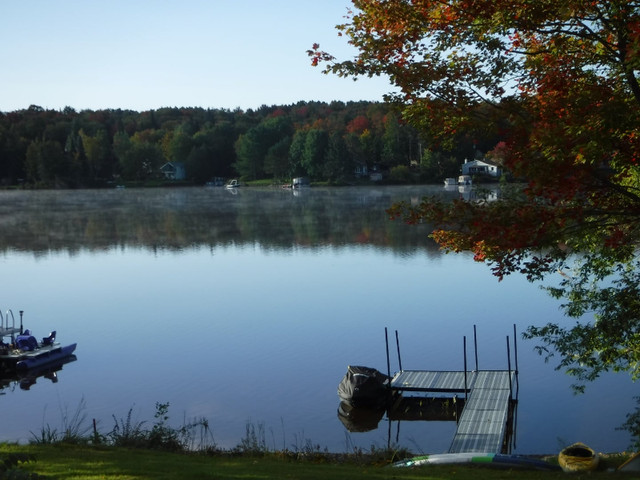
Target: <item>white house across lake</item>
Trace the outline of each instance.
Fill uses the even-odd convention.
[[[495,163],[489,160],[475,160],[469,161],[465,159],[465,162],[462,166],[462,175],[486,175],[495,178],[499,178],[502,174],[502,168]]]

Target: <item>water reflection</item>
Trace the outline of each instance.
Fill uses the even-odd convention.
[[[63,360],[50,363],[44,366],[30,369],[24,372],[16,372],[2,371],[0,374],[0,395],[4,395],[9,391],[15,390],[16,387],[22,390],[29,390],[36,384],[38,379],[44,379],[48,380],[52,383],[58,383],[58,373],[62,370],[64,365],[76,361],[77,357],[74,355],[70,355]]]
[[[316,188],[285,190],[277,188],[246,188],[232,190],[219,187],[202,188],[84,190],[70,191],[0,191],[0,217],[4,232],[0,239],[0,251],[19,250],[37,253],[60,250],[72,252],[84,249],[91,250],[130,246],[158,249],[180,250],[197,246],[215,247],[232,245],[257,244],[274,249],[289,249],[295,246],[316,247],[324,245],[370,245],[402,251],[413,251],[417,248],[437,251],[436,245],[427,238],[427,226],[408,227],[400,221],[390,222],[385,211],[394,201],[411,199],[415,203],[423,196],[435,192],[447,194],[442,188],[344,188],[328,189]]]
[[[348,364],[384,366],[384,328],[389,325],[412,337],[403,347],[403,362],[407,368],[464,369],[459,346],[460,333],[481,325],[482,368],[504,368],[504,330],[516,321],[519,330],[543,322],[567,323],[554,300],[519,276],[496,282],[486,268],[465,255],[442,255],[427,237],[427,225],[411,226],[389,221],[384,211],[394,200],[417,202],[434,191],[456,197],[461,194],[439,187],[319,188],[292,190],[240,188],[235,195],[221,187],[57,192],[0,192],[0,266],[4,276],[3,297],[60,332],[69,332],[81,350],[79,360],[64,371],[58,384],[39,376],[29,392],[16,388],[4,397],[1,441],[28,441],[28,434],[45,424],[58,425],[60,408],[85,400],[88,418],[96,419],[100,431],[109,431],[114,416],[123,418],[132,407],[137,421],[153,420],[155,402],[171,403],[172,425],[184,418],[208,418],[220,448],[234,448],[244,435],[247,421],[265,425],[270,448],[290,448],[307,440],[336,452],[387,444],[389,428],[397,429],[396,420],[381,419],[376,430],[351,434],[336,416],[336,385]],[[543,362],[527,342],[520,348],[521,400],[518,407],[518,447],[522,453],[556,453],[558,440],[582,441],[604,452],[626,448],[629,435],[616,429],[635,405],[636,386],[622,375],[608,375],[594,383],[585,396],[575,397],[569,387],[572,380]],[[418,452],[446,452],[455,432],[455,421],[401,421],[400,444]]]
[[[360,433],[372,431],[378,429],[383,418],[387,423],[387,447],[392,449],[394,445],[399,445],[401,440],[401,426],[403,422],[449,422],[457,427],[465,402],[465,398],[456,396],[444,397],[408,397],[400,395],[392,399],[388,407],[376,408],[356,407],[345,401],[341,401],[338,407],[338,418],[347,430],[352,433]],[[517,400],[513,400],[509,403],[502,447],[500,453],[511,453],[516,446]]]
[[[397,396],[390,403],[389,407],[374,408],[356,407],[345,401],[341,401],[338,407],[338,417],[349,432],[364,432],[376,429],[386,413],[389,422],[413,421],[457,421],[464,406],[466,399],[455,396],[447,397],[415,397]]]

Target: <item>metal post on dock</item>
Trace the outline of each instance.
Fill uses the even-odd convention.
[[[513,324],[514,338],[514,351],[515,367],[515,371],[517,375],[519,369],[518,366],[518,356],[516,338],[517,338],[516,329],[516,324]]]
[[[478,353],[477,340],[476,325],[473,326],[474,334],[474,341],[475,361],[475,369],[476,373],[479,369],[478,366]]]
[[[387,327],[385,327],[385,336],[386,352],[387,366],[388,376],[391,377],[390,364],[389,352],[388,333]]]
[[[516,325],[514,322],[513,326],[514,336],[514,349],[515,369],[516,389],[516,397],[518,396],[519,386],[519,380],[518,376],[519,372],[518,359],[517,342],[516,340],[517,336],[516,331]]]
[[[509,336],[507,336],[506,339],[507,346],[508,364],[509,387],[509,389],[511,398],[513,398],[512,384],[511,375],[511,364],[510,351],[510,347]]]
[[[463,346],[464,356],[463,354],[464,360],[464,379],[465,399],[465,403],[467,399],[467,392],[468,388],[467,383],[467,361],[466,340],[466,336],[464,336],[463,339]]]
[[[402,367],[400,351],[399,340],[398,334],[398,330],[395,330],[396,343],[397,349],[398,361],[399,367],[399,371],[403,371]]]

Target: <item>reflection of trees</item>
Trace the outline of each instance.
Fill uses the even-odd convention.
[[[408,198],[406,189],[381,188],[331,189],[310,189],[294,193],[290,190],[241,188],[236,196],[221,188],[199,188],[62,191],[0,191],[0,225],[3,233],[0,237],[0,251],[21,250],[34,252],[91,250],[131,246],[149,248],[181,249],[204,246],[213,247],[237,244],[258,244],[264,248],[287,249],[295,246],[310,247],[364,245],[393,249],[401,252],[423,249],[436,252],[437,248],[427,237],[429,230],[389,220],[385,210],[395,201]]]

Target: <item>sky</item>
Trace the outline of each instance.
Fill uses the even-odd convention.
[[[0,0],[0,111],[9,112],[37,105],[47,109],[60,110],[68,106],[78,110],[119,108],[140,111],[165,107],[186,107],[255,109],[263,105],[287,105],[302,101],[363,100],[380,101],[390,88],[387,80],[380,78],[354,80],[323,74],[320,67],[312,67],[306,52],[315,42],[339,59],[352,59],[356,52],[334,27],[342,22],[350,4],[347,0]]]

